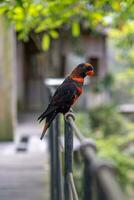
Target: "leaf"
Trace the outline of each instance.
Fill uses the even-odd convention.
[[[5,4],[1,4],[0,7],[0,14],[3,14],[8,8]]]
[[[74,37],[78,37],[80,34],[80,27],[79,23],[75,21],[74,23],[73,21],[72,28],[72,34]]]
[[[50,43],[50,36],[48,34],[44,34],[42,40],[42,47],[44,51],[47,51],[49,49]]]
[[[20,31],[23,30],[23,24],[21,22],[17,22],[15,25],[16,31]]]
[[[28,9],[28,13],[30,16],[37,17],[39,13],[38,9],[37,11],[37,6],[33,4],[31,4]]]
[[[49,32],[50,34],[53,39],[57,39],[59,37],[59,33],[57,31],[53,30]]]
[[[120,11],[121,7],[120,2],[116,1],[113,1],[111,4],[112,8],[116,11],[118,11],[116,12]]]

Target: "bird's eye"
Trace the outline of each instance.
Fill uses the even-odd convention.
[[[90,66],[90,68],[89,66],[87,70],[89,71],[93,71],[93,67]]]

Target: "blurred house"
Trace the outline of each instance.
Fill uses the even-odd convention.
[[[7,29],[2,28],[1,30],[0,39],[3,45],[0,46],[0,65],[2,66],[0,69],[0,95],[3,97],[0,100],[0,140],[3,138],[5,141],[6,137],[1,135],[8,132],[12,133],[14,128],[18,113],[32,112],[40,112],[45,106],[45,102],[47,102],[47,92],[46,88],[44,84],[44,79],[50,77],[63,77],[67,75],[76,65],[82,62],[90,62],[95,68],[95,75],[93,79],[104,76],[107,72],[107,35],[102,31],[96,34],[86,30],[83,30],[81,36],[75,39],[66,31],[62,31],[59,39],[53,41],[48,52],[44,52],[40,51],[39,45],[40,45],[38,41],[35,42],[33,38],[32,38],[26,43],[17,40],[15,35],[11,29]],[[81,98],[79,105],[86,108],[90,105],[90,102],[94,101],[94,95],[89,95],[88,88],[87,91]],[[6,139],[12,139],[12,134],[10,137]],[[0,27],[4,27],[3,24],[0,24]],[[5,127],[2,125],[5,124]]]

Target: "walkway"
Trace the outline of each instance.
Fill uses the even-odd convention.
[[[45,141],[40,141],[39,136],[35,134],[31,134],[27,142],[25,139],[24,141],[19,138],[17,133],[17,137],[18,137],[14,143],[0,143],[0,200],[49,200],[49,170],[48,153],[47,146]],[[25,133],[26,138],[26,132],[27,128],[31,130],[35,130],[33,126],[29,124],[29,126],[21,123],[21,127],[18,126],[18,132],[22,128]],[[21,136],[23,136],[23,132],[21,132]]]

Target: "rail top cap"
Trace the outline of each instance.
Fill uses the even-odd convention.
[[[48,86],[56,87],[62,84],[62,82],[66,79],[64,78],[47,78],[44,80],[44,84]],[[85,86],[89,84],[89,79],[85,79],[84,83],[84,87]]]
[[[46,80],[45,78],[45,82],[44,80],[45,85],[50,86],[57,86],[61,85],[64,80],[64,78],[47,78]]]

